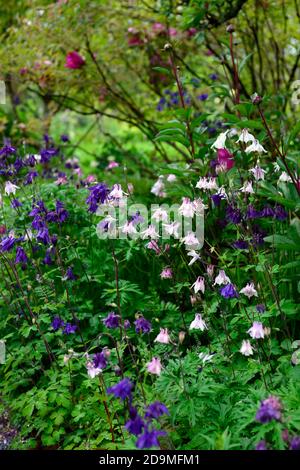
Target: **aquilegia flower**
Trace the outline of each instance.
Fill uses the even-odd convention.
[[[162,368],[161,362],[159,358],[155,357],[153,357],[151,361],[147,363],[147,371],[151,373],[156,375],[160,375]]]
[[[148,418],[153,419],[157,419],[159,418],[164,414],[170,415],[167,407],[162,403],[158,401],[155,402],[151,404],[146,408],[145,417]]]
[[[4,191],[6,195],[11,195],[11,194],[15,195],[17,189],[21,189],[19,187],[9,181],[8,180],[5,184],[5,189]]]
[[[58,316],[55,316],[51,324],[51,325],[55,332],[56,331],[59,329],[64,327],[65,325],[64,321]]]
[[[280,401],[277,397],[273,396],[271,396],[266,399],[262,401],[258,410],[256,414],[256,420],[262,423],[262,424],[267,423],[273,420],[280,421],[281,419],[281,415],[282,405]]]
[[[150,322],[145,318],[142,316],[140,316],[134,323],[136,332],[141,334],[142,333],[148,333],[150,332],[152,327]]]
[[[296,436],[292,438],[290,445],[290,450],[300,450],[300,436]]]
[[[127,431],[136,436],[139,436],[142,432],[142,431],[145,426],[145,424],[143,420],[137,413],[136,409],[131,407],[130,412],[130,419],[126,422],[125,427]],[[133,410],[135,411],[133,413],[132,409]]]
[[[225,285],[230,283],[230,280],[228,276],[226,275],[224,270],[219,270],[219,274],[216,277],[213,285]]]
[[[155,447],[159,447],[159,443],[158,438],[160,436],[165,436],[166,432],[153,429],[151,430],[146,429],[146,430],[138,439],[136,443],[136,447],[140,449]]]
[[[165,267],[162,271],[160,275],[161,279],[171,279],[173,276],[173,272],[171,268],[169,267]]]
[[[105,183],[99,183],[87,189],[91,192],[86,200],[86,202],[89,206],[88,210],[93,213],[95,213],[98,207],[99,202],[100,203],[102,204],[106,202],[109,193],[109,189],[106,185]]]
[[[205,289],[205,285],[203,276],[202,278],[200,275],[192,286],[193,289],[194,287],[194,292],[197,294],[199,291],[203,293],[204,295]]]
[[[106,389],[108,394],[112,394],[117,398],[119,398],[124,401],[125,399],[130,397],[134,385],[126,376],[125,378],[115,385]]]
[[[208,329],[206,324],[204,320],[202,319],[202,315],[198,313],[195,316],[194,320],[191,323],[189,327],[189,329],[199,329],[202,331],[204,331],[206,329]]]
[[[248,356],[253,355],[253,349],[249,340],[243,340],[242,343],[240,350],[241,354]]]
[[[16,251],[16,255],[15,262],[17,264],[19,263],[23,265],[23,266],[27,264],[28,260],[28,258],[23,248],[19,246],[18,246]]]
[[[110,312],[107,317],[103,320],[104,325],[108,328],[112,329],[117,328],[120,326],[120,316],[118,315],[114,312]]]
[[[255,447],[255,450],[259,450],[260,451],[264,450],[268,450],[267,448],[267,444],[265,440],[262,440],[258,442]]]
[[[234,285],[230,283],[231,284],[228,284],[220,290],[220,294],[225,298],[227,299],[232,298],[238,297],[238,294],[235,289]]]
[[[168,331],[168,329],[160,328],[160,332],[157,336],[154,341],[157,342],[164,344],[169,344],[170,342],[170,337]]]
[[[7,252],[11,250],[13,247],[16,241],[16,239],[12,236],[7,237],[3,238],[0,244],[0,247],[1,251]]]
[[[265,335],[263,324],[260,322],[254,321],[252,327],[246,332],[254,339],[263,339]]]
[[[77,325],[72,325],[72,324],[67,322],[65,325],[65,328],[63,329],[63,333],[67,335],[75,333],[77,329]]]
[[[258,297],[258,294],[254,286],[254,283],[247,283],[247,284],[244,288],[240,290],[240,294],[241,293],[248,297],[249,299],[253,297],[254,296]]]

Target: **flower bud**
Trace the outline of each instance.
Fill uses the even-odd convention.
[[[233,25],[231,24],[229,24],[226,29],[226,32],[231,33],[235,32],[233,31],[235,30]]]
[[[252,96],[251,94],[251,100],[254,105],[257,105],[261,103],[262,101],[262,97],[260,96],[256,93],[255,92]]]

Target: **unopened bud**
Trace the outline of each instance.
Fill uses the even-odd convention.
[[[180,331],[178,336],[179,340],[179,343],[182,344],[185,338],[185,333],[184,331]]]
[[[231,33],[235,32],[233,31],[235,30],[233,25],[231,24],[229,24],[226,29],[226,32]]]
[[[172,49],[172,45],[170,43],[166,43],[164,46],[164,50],[167,51],[171,49]]]
[[[260,96],[256,93],[255,92],[252,96],[251,94],[251,100],[254,105],[257,105],[261,103],[262,101],[262,97]]]

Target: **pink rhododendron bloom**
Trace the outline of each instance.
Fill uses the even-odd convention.
[[[85,64],[85,60],[84,59],[78,52],[74,51],[73,52],[69,52],[66,57],[66,60],[65,67],[71,69],[78,69],[82,68]]]
[[[265,335],[264,330],[264,328],[261,322],[254,321],[252,327],[247,331],[249,334],[253,339],[263,339]]]
[[[160,332],[157,336],[154,341],[157,342],[164,344],[169,344],[170,342],[170,337],[168,331],[168,329],[160,328]]]
[[[173,272],[171,268],[167,267],[163,269],[160,275],[161,278],[164,279],[169,279],[173,277]]]
[[[234,161],[233,156],[227,149],[223,148],[217,150],[217,157],[219,165],[223,166],[224,167],[228,170],[232,168],[234,165]]]
[[[147,368],[148,372],[149,372],[156,375],[160,375],[162,368],[161,362],[159,358],[155,357],[153,357],[151,361],[147,363]]]
[[[253,349],[249,340],[243,340],[242,343],[240,350],[240,351],[243,355],[248,356],[253,355]]]

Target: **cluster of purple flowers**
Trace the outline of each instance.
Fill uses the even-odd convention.
[[[64,334],[68,335],[76,332],[77,328],[77,325],[72,325],[71,323],[67,322],[65,323],[59,316],[55,316],[51,324],[52,327],[54,331],[58,331],[60,328]]]
[[[109,189],[105,183],[99,183],[87,189],[91,192],[86,200],[86,202],[89,206],[88,210],[92,213],[96,213],[98,206],[100,203],[102,204],[106,202],[108,195],[110,190]]]
[[[261,423],[267,423],[273,420],[280,421],[281,419],[282,404],[278,398],[274,396],[271,396],[266,399],[262,401],[258,410],[256,414],[256,420],[260,422]]]
[[[158,438],[167,434],[163,431],[155,429],[153,421],[158,419],[165,414],[170,414],[167,408],[162,402],[157,401],[146,407],[143,417],[139,415],[136,407],[132,406],[132,393],[135,385],[127,378],[124,378],[117,384],[107,389],[107,393],[113,395],[123,401],[128,400],[129,404],[129,420],[126,422],[125,427],[130,433],[138,437],[136,443],[136,447],[140,449],[146,448],[157,447],[159,446]]]
[[[165,96],[161,97],[158,103],[156,108],[158,111],[162,111],[167,108],[171,108],[173,107],[180,106],[180,96],[177,90],[175,93],[168,89],[167,89],[163,92]],[[184,100],[186,104],[187,105],[191,104],[191,98],[188,93],[187,90],[183,90],[183,94]]]
[[[135,331],[140,334],[149,333],[151,330],[152,326],[150,322],[145,318],[142,316],[140,316],[134,323],[135,327]]]

